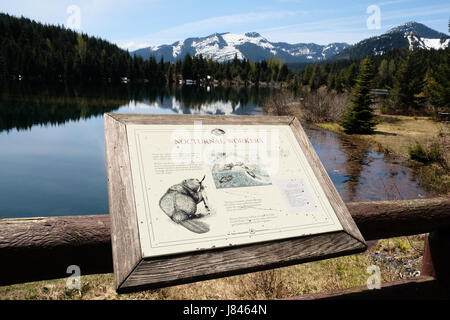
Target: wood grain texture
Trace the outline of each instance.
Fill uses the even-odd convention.
[[[127,137],[126,126],[108,115],[104,115],[104,122],[108,189],[109,207],[111,218],[111,238],[116,289],[122,284],[142,258],[138,227],[138,223],[135,204],[134,191],[131,170]]]
[[[333,185],[297,119],[292,117],[243,116],[177,115],[105,114],[105,137],[111,136],[111,141],[115,141],[114,147],[118,149],[112,155],[113,145],[107,143],[107,149],[110,153],[107,157],[110,192],[108,197],[114,202],[109,206],[112,217],[112,240],[116,278],[116,288],[121,291],[141,287],[159,287],[165,285],[190,282],[196,280],[233,274],[314,260],[321,258],[341,255],[366,250],[366,245],[347,209]],[[226,250],[203,252],[198,254],[186,253],[176,257],[172,255],[154,259],[139,260],[141,249],[136,242],[137,231],[130,232],[130,225],[137,226],[133,187],[129,165],[129,149],[126,140],[126,125],[173,124],[193,124],[200,121],[204,124],[237,125],[289,125],[293,132],[340,222],[345,231],[311,236],[295,240],[278,241],[263,245],[259,244],[248,246],[248,250],[242,248]],[[125,269],[130,273],[127,278]],[[126,227],[120,227],[125,223]]]
[[[275,268],[348,254],[365,251],[366,246],[343,231],[340,232],[267,242],[218,250],[189,253],[173,256],[169,259],[165,257],[142,260],[140,264],[120,288],[119,292],[124,292],[175,285],[197,281]]]
[[[400,236],[405,236],[430,232],[435,230],[449,228],[450,219],[450,196],[437,198],[408,200],[388,201],[348,203],[347,206],[359,229],[366,239],[379,239]]]
[[[365,245],[365,241],[352,218],[346,206],[335,187],[328,175],[313,147],[302,127],[299,120],[297,118],[293,118],[290,124],[291,128],[307,159],[314,173],[325,193],[331,205],[343,228],[347,233]]]
[[[94,216],[81,216],[63,217],[4,219],[0,220],[0,285],[5,285],[35,281],[68,277],[67,268],[71,265],[76,265],[80,267],[82,274],[88,274],[107,273],[113,270],[111,253],[110,222],[109,215],[98,215]]]
[[[141,125],[152,124],[164,124],[181,125],[192,124],[196,121],[200,121],[204,124],[218,124],[241,125],[287,125],[292,121],[292,117],[288,116],[254,116],[222,115],[158,115],[123,114],[111,113],[105,114],[124,124],[137,124]]]
[[[424,252],[422,262],[422,268],[421,273],[433,276],[443,285],[450,289],[450,249],[450,228],[446,229],[440,229],[432,232],[427,235],[424,245]]]
[[[392,282],[382,283],[380,289],[369,290],[367,286],[363,286],[334,291],[309,294],[288,298],[286,300],[364,300],[375,300],[379,299],[384,300],[401,300],[446,299],[450,298],[450,291],[448,287],[442,285],[434,277],[422,276],[414,279],[402,280]]]
[[[111,249],[111,242],[110,215],[97,215],[38,218],[0,219],[0,262],[0,285],[4,285],[49,279],[67,277],[66,270],[68,266],[74,264],[80,266],[82,274],[104,273],[113,271]],[[346,203],[347,207],[362,233],[365,239],[370,240],[416,234],[426,233],[439,229],[450,228],[450,197],[427,199],[354,203]]]

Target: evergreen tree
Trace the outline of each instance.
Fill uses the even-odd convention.
[[[345,132],[351,134],[355,133],[364,134],[371,134],[374,130],[375,124],[373,111],[371,107],[372,101],[370,93],[373,76],[373,65],[370,58],[366,58],[361,61],[360,70],[356,79],[356,83],[353,89],[352,99],[352,103],[343,117],[341,125],[344,127]]]
[[[189,53],[185,56],[185,57],[182,64],[182,76],[184,80],[191,79],[195,78],[194,77],[193,68],[193,64],[192,59]]]
[[[382,88],[384,88],[387,84],[388,83],[389,71],[388,61],[385,59],[383,59],[378,69],[378,76],[377,87]]]
[[[450,48],[447,48],[444,56],[441,62],[435,70],[427,74],[425,90],[428,97],[430,103],[435,107],[439,108],[443,108],[445,112],[450,112]]]
[[[308,85],[310,81],[313,70],[313,66],[312,64],[308,64],[303,71],[302,76],[302,84],[304,85]]]
[[[0,55],[0,80],[2,80],[6,79],[6,63],[5,65],[4,59],[2,55]]]
[[[282,82],[286,81],[289,74],[289,71],[287,66],[285,65],[287,64],[282,63],[282,65],[280,69],[278,74],[277,79],[278,82]]]
[[[348,88],[352,88],[355,84],[355,80],[358,73],[358,67],[357,63],[352,63],[345,73],[344,76],[345,86]]]
[[[289,88],[296,93],[299,88],[300,81],[298,72],[297,74],[296,72],[289,80]]]
[[[386,85],[388,88],[392,88],[393,84],[393,80],[394,74],[395,74],[397,69],[396,64],[396,59],[393,58],[389,63],[388,70],[388,76],[386,80]]]
[[[421,105],[421,100],[418,95],[422,92],[424,75],[424,64],[420,56],[420,50],[406,52],[406,57],[403,58],[393,79],[393,87],[389,95],[386,106],[389,113],[400,113],[405,114],[417,111]]]
[[[321,76],[320,63],[318,62],[316,63],[315,63],[313,68],[309,82],[309,85],[312,90],[319,88],[321,81]]]
[[[330,63],[327,61],[321,68],[321,74],[320,85],[318,86],[326,85],[328,84],[329,74],[330,76],[331,68]]]

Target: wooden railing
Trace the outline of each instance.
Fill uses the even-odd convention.
[[[67,267],[71,265],[79,266],[83,275],[113,272],[112,262],[109,215],[90,215],[58,217],[6,219],[0,220],[0,286],[19,283],[68,277]],[[428,233],[425,243],[422,272],[419,278],[383,284],[381,290],[369,290],[365,287],[347,289],[338,291],[306,295],[290,299],[394,298],[434,298],[449,297],[450,277],[450,197],[440,197],[442,198],[356,203],[348,203],[347,206],[352,216],[366,240],[372,240]]]

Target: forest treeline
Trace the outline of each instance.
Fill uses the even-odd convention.
[[[113,112],[124,106],[142,103],[147,106],[155,105],[159,108],[165,108],[169,109],[175,106],[180,106],[184,109],[174,111],[190,114],[204,106],[216,105],[220,102],[230,103],[234,112],[238,108],[245,112],[246,106],[259,105],[268,97],[272,96],[277,89],[266,87],[224,87],[218,86],[208,90],[203,86],[173,86],[159,87],[140,84],[130,86],[118,84],[87,84],[83,85],[58,83],[50,86],[46,84],[18,81],[3,83],[0,87],[0,132],[14,129],[19,130],[26,130],[35,125],[51,125],[62,124],[71,120],[87,119],[96,116],[100,116],[107,112]]]
[[[414,114],[427,113],[426,109],[430,107],[448,112],[450,108],[450,48],[443,50],[432,50],[416,49],[412,51],[407,49],[389,51],[384,54],[370,57],[372,64],[372,80],[370,85],[372,89],[387,89],[388,94],[382,105],[382,111],[387,113]],[[290,86],[296,89],[301,88],[311,90],[316,90],[324,85],[329,90],[351,92],[360,71],[361,60],[340,60],[342,61],[309,64],[301,71],[293,76],[290,80]]]
[[[75,32],[60,26],[44,25],[23,17],[19,18],[0,13],[0,80],[25,80],[45,82],[53,81],[64,82],[120,82],[124,77],[133,82],[143,82],[162,87],[188,79],[195,80],[199,83],[210,82],[225,84],[233,82],[248,85],[257,85],[270,83],[288,87],[295,91],[305,92],[323,87],[340,92],[350,92],[354,86],[360,67],[361,60],[345,60],[307,64],[301,71],[295,72],[289,69],[286,64],[274,57],[268,61],[254,62],[235,58],[231,61],[223,63],[216,62],[207,57],[186,55],[183,59],[173,63],[151,57],[145,60],[126,51],[104,40]],[[450,48],[444,50],[395,50],[371,57],[374,75],[371,85],[374,88],[387,89],[390,94],[383,104],[383,110],[392,113],[421,113],[426,106],[446,110],[450,108]]]
[[[133,82],[144,82],[164,86],[180,80],[190,79],[199,81],[207,78],[219,81],[230,81],[238,78],[244,82],[250,81],[254,83],[275,81],[280,82],[286,81],[289,71],[286,65],[276,58],[256,63],[248,60],[240,60],[236,58],[232,61],[224,63],[216,62],[207,57],[187,55],[182,61],[174,63],[166,62],[162,59],[158,61],[152,56],[147,61],[138,56],[131,56],[130,53],[104,40],[75,32],[60,26],[44,25],[23,17],[19,18],[0,13],[0,79],[42,81],[84,82],[88,81],[119,82],[125,77]]]

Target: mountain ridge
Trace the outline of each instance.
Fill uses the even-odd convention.
[[[392,28],[383,34],[365,39],[343,50],[331,59],[333,60],[350,59],[360,59],[367,56],[383,54],[384,52],[395,49],[405,49],[407,48],[411,50],[419,48],[430,50],[431,49],[444,49],[448,47],[450,43],[450,36],[432,29],[421,23],[411,21]]]
[[[246,59],[254,61],[268,60],[271,56],[276,56],[287,63],[308,63],[321,62],[326,60],[357,59],[372,55],[382,54],[388,50],[405,48],[442,49],[447,47],[450,43],[450,36],[432,29],[421,23],[410,21],[389,29],[385,34],[364,39],[353,45],[342,42],[333,42],[326,45],[321,45],[313,43],[303,43],[271,42],[259,33],[254,31],[241,34],[235,34],[228,32],[214,33],[205,37],[192,37],[175,42],[170,45],[151,46],[130,52],[146,59],[153,55],[158,60],[162,58],[166,61],[174,62],[179,59],[183,59],[186,54],[195,55],[201,54],[205,57],[211,57],[214,61],[224,62],[232,60],[236,56],[240,59]]]
[[[171,45],[164,45],[147,47],[130,52],[146,59],[153,55],[158,60],[162,58],[166,61],[176,62],[174,61],[184,58],[185,54],[196,55],[202,54],[205,57],[210,57],[216,61],[223,62],[232,60],[236,56],[240,59],[246,59],[254,61],[268,60],[272,56],[276,56],[286,62],[313,62],[326,60],[350,45],[346,43],[336,42],[325,45],[320,45],[313,43],[298,43],[292,44],[284,42],[271,42],[257,32],[248,32],[244,34],[236,34],[225,32],[223,33],[214,33],[205,37],[192,37],[172,43]]]

